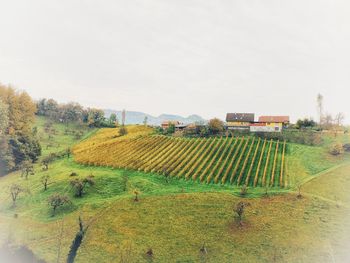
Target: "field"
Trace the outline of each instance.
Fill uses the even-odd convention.
[[[185,180],[185,174],[174,173],[167,177],[162,172],[120,168],[105,166],[78,164],[72,157],[59,159],[50,165],[47,171],[36,165],[36,172],[26,180],[17,171],[0,179],[0,246],[6,242],[28,246],[38,257],[50,262],[66,262],[66,256],[78,227],[77,220],[79,215],[90,225],[75,262],[149,262],[145,252],[152,247],[154,253],[153,262],[337,262],[346,262],[349,257],[348,247],[350,234],[349,207],[350,168],[349,155],[328,157],[326,145],[311,146],[288,144],[285,154],[283,177],[288,184],[283,187],[270,187],[266,198],[264,187],[255,187],[250,178],[247,196],[240,196],[240,187],[234,187],[244,166],[240,185],[246,180],[248,172],[252,170],[248,178],[253,177],[264,143],[256,138],[251,148],[253,138],[249,138],[244,155],[249,157],[247,162],[242,156],[235,180],[230,184],[228,175],[226,183],[213,183],[218,172],[211,174],[212,168],[205,173],[204,183],[211,175],[211,184],[200,183],[200,172],[196,180]],[[44,154],[78,143],[74,148],[74,152],[91,147],[91,154],[96,146],[112,144],[116,145],[126,140],[130,143],[147,136],[149,140],[159,137],[146,127],[129,128],[129,134],[124,138],[119,136],[116,129],[86,130],[81,140],[65,133],[65,126],[56,123],[58,132],[52,136],[61,146],[57,148],[51,147]],[[71,172],[76,172],[79,179],[93,174],[96,184],[88,189],[82,198],[76,198],[69,184]],[[271,183],[272,163],[282,163],[283,143],[273,142],[265,175],[265,184]],[[54,218],[47,202],[49,196],[56,192],[67,194],[73,203],[59,208]],[[218,171],[226,156],[242,142],[241,148],[246,145],[248,138],[234,138],[225,154],[217,155],[211,165]],[[241,200],[251,203],[244,216],[244,226],[240,227],[232,208]],[[29,190],[20,195],[16,207],[12,207],[8,189],[14,182]],[[265,173],[266,157],[260,163],[259,186]],[[46,192],[40,178],[49,174],[51,182]],[[297,198],[296,184],[302,184],[302,198]],[[230,138],[217,138],[225,147],[230,143]],[[139,193],[139,202],[133,202],[135,188]],[[192,145],[195,149],[201,143],[208,143],[204,138]],[[189,140],[173,138],[171,142],[176,141],[190,144]],[[264,149],[265,157],[270,147],[268,140]],[[199,253],[203,244],[207,250],[207,254]],[[37,128],[46,136],[40,123]],[[276,167],[274,181],[280,173]],[[104,162],[111,156],[106,154]],[[158,153],[160,158],[166,154]],[[201,172],[207,168],[203,165]],[[279,156],[275,158],[276,150]],[[251,161],[255,156],[256,162]]]
[[[141,126],[130,126],[128,136],[118,136],[118,129],[103,129],[88,140],[82,142],[74,147],[74,160],[81,164],[119,168],[125,168],[139,171],[157,173],[173,177],[197,180],[208,184],[215,183],[234,185],[256,186],[283,187],[289,183],[285,181],[285,161],[287,157],[288,145],[284,142],[263,140],[253,137],[239,137],[189,138],[177,138],[151,134],[152,129]]]

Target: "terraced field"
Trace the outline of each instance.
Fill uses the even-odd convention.
[[[175,177],[196,180],[207,183],[216,183],[236,185],[282,187],[286,186],[285,177],[285,162],[287,143],[251,137],[228,137],[196,138],[177,138],[151,134],[152,129],[141,126],[131,126],[127,136],[118,136],[118,129],[103,129],[94,136],[76,146],[73,151],[75,160],[81,164],[106,166],[118,168],[122,168],[162,174]]]

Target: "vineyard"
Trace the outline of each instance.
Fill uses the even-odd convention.
[[[285,159],[287,144],[283,142],[250,137],[178,138],[159,135],[152,135],[149,127],[129,127],[129,134],[125,136],[118,136],[116,129],[104,129],[91,138],[77,145],[73,150],[75,160],[80,163],[88,165],[97,165],[131,169],[147,172],[157,173],[173,177],[197,180],[204,183],[219,183],[223,184],[271,187],[277,186],[282,187],[286,186],[285,177]]]

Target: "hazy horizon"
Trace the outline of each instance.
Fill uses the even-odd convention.
[[[96,4],[92,1],[1,1],[0,32],[0,82],[26,91],[35,98],[53,98],[60,102],[76,101],[86,106],[118,110],[140,111],[156,116],[165,113],[185,116],[197,114],[206,119],[217,117],[224,119],[227,112],[253,112],[257,115],[290,115],[294,122],[296,118],[311,117],[317,120],[316,97],[319,92],[324,96],[325,111],[334,114],[342,111],[346,116],[346,123],[350,123],[348,100],[350,81],[350,18],[348,14],[350,3],[343,1],[294,1],[290,2],[270,1],[266,2],[224,1],[104,1]]]

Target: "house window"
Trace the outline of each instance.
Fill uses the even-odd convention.
[[[277,126],[275,126],[275,131],[279,131],[279,127]]]

